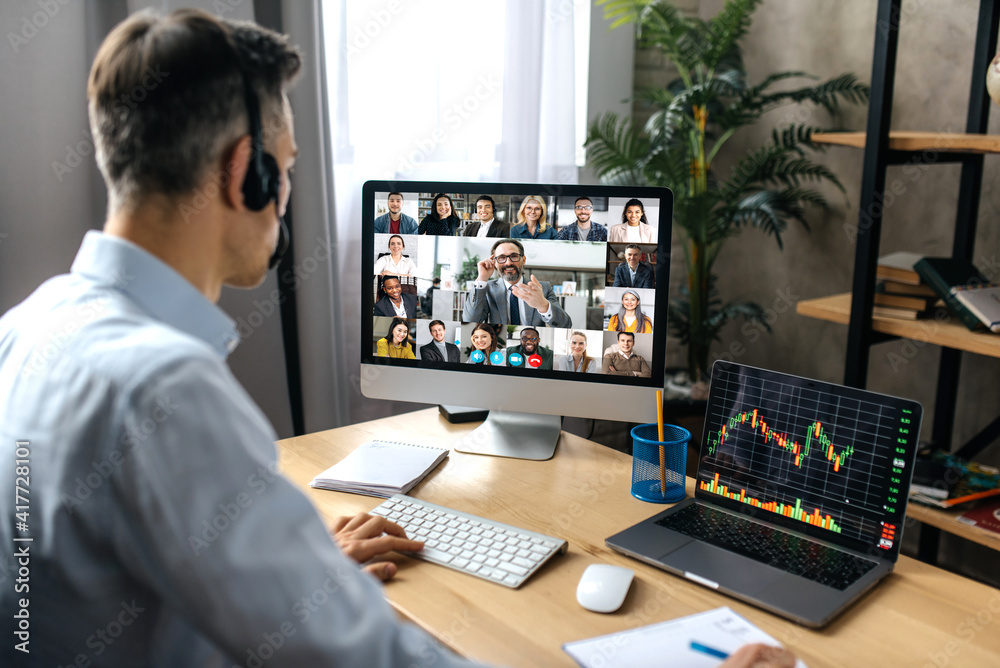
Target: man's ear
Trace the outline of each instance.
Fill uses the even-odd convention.
[[[226,202],[230,207],[241,211],[246,210],[242,188],[249,166],[251,151],[251,139],[249,135],[244,135],[237,141],[225,156],[225,173],[230,177],[224,190]]]

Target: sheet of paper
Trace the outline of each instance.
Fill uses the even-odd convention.
[[[779,646],[778,642],[728,607],[722,607],[714,610],[618,633],[564,644],[563,649],[583,668],[647,668],[651,666],[668,665],[679,668],[714,668],[723,661],[690,648],[693,641],[731,654],[746,643],[762,643]],[[801,659],[796,668],[806,668]]]

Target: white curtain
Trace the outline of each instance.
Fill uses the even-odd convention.
[[[425,0],[418,4],[325,0],[323,21],[333,154],[338,260],[334,265],[334,319],[345,326],[338,344],[350,373],[338,385],[347,392],[351,422],[418,409],[422,405],[364,399],[358,389],[360,345],[360,256],[361,185],[368,179],[576,183],[574,13],[591,11],[587,0],[512,0],[483,3],[460,0]],[[429,287],[429,276],[418,288]]]
[[[578,11],[590,12],[588,4],[563,0],[507,2],[507,29],[504,36],[505,56],[503,112],[503,139],[498,180],[506,182],[540,182],[554,184],[576,184],[577,180],[575,129],[575,85],[574,14]]]

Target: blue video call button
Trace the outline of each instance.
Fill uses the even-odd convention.
[[[521,366],[523,363],[523,356],[519,353],[511,353],[508,359],[509,366]]]
[[[485,355],[482,351],[478,350],[474,350],[470,355],[470,359],[475,363],[482,363],[485,359]]]
[[[491,364],[496,365],[502,365],[504,358],[504,354],[500,351],[493,351],[490,355]]]

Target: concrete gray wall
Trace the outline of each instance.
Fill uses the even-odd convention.
[[[750,299],[765,307],[850,291],[855,248],[843,225],[857,222],[863,152],[856,149],[832,148],[820,159],[838,175],[848,191],[846,198],[832,186],[823,189],[834,208],[828,214],[816,213],[810,217],[811,235],[799,227],[783,234],[784,250],[780,252],[774,239],[750,228],[728,242],[715,267],[723,296]],[[963,132],[971,78],[972,47],[975,37],[978,1],[935,3],[903,1],[892,129]],[[817,1],[769,0],[757,10],[750,32],[743,42],[745,59],[752,82],[779,70],[803,70],[824,78],[851,71],[870,82],[877,7],[869,0]],[[736,361],[842,383],[846,356],[847,326],[801,317],[788,307],[773,322],[774,334],[757,337],[743,331],[740,322],[728,325],[713,352],[713,358],[729,353],[738,343]],[[955,219],[960,168],[955,165],[932,165],[915,178],[901,167],[889,168],[887,184],[899,180],[907,191],[888,205],[884,218],[880,254],[904,249],[928,255],[950,255]],[[868,388],[917,399],[925,406],[922,439],[930,438],[940,348],[898,339],[872,348]],[[963,443],[994,418],[1000,403],[1000,359],[964,354],[956,415],[955,443]],[[724,176],[738,158],[764,143],[775,125],[788,122],[864,131],[867,108],[847,107],[834,119],[822,110],[785,108],[771,112],[757,126],[745,129],[730,140],[713,168]],[[995,221],[1000,205],[1000,158],[987,155],[974,262],[1000,281],[1000,228]],[[636,85],[667,80],[670,68],[655,55],[639,52],[636,57]],[[687,0],[679,4],[707,18],[718,12],[723,0]],[[672,288],[681,278],[682,255],[676,254]],[[1000,448],[995,443],[980,459],[997,462]],[[684,364],[683,351],[674,345],[669,361]],[[1000,114],[992,113],[990,132],[997,133]]]

